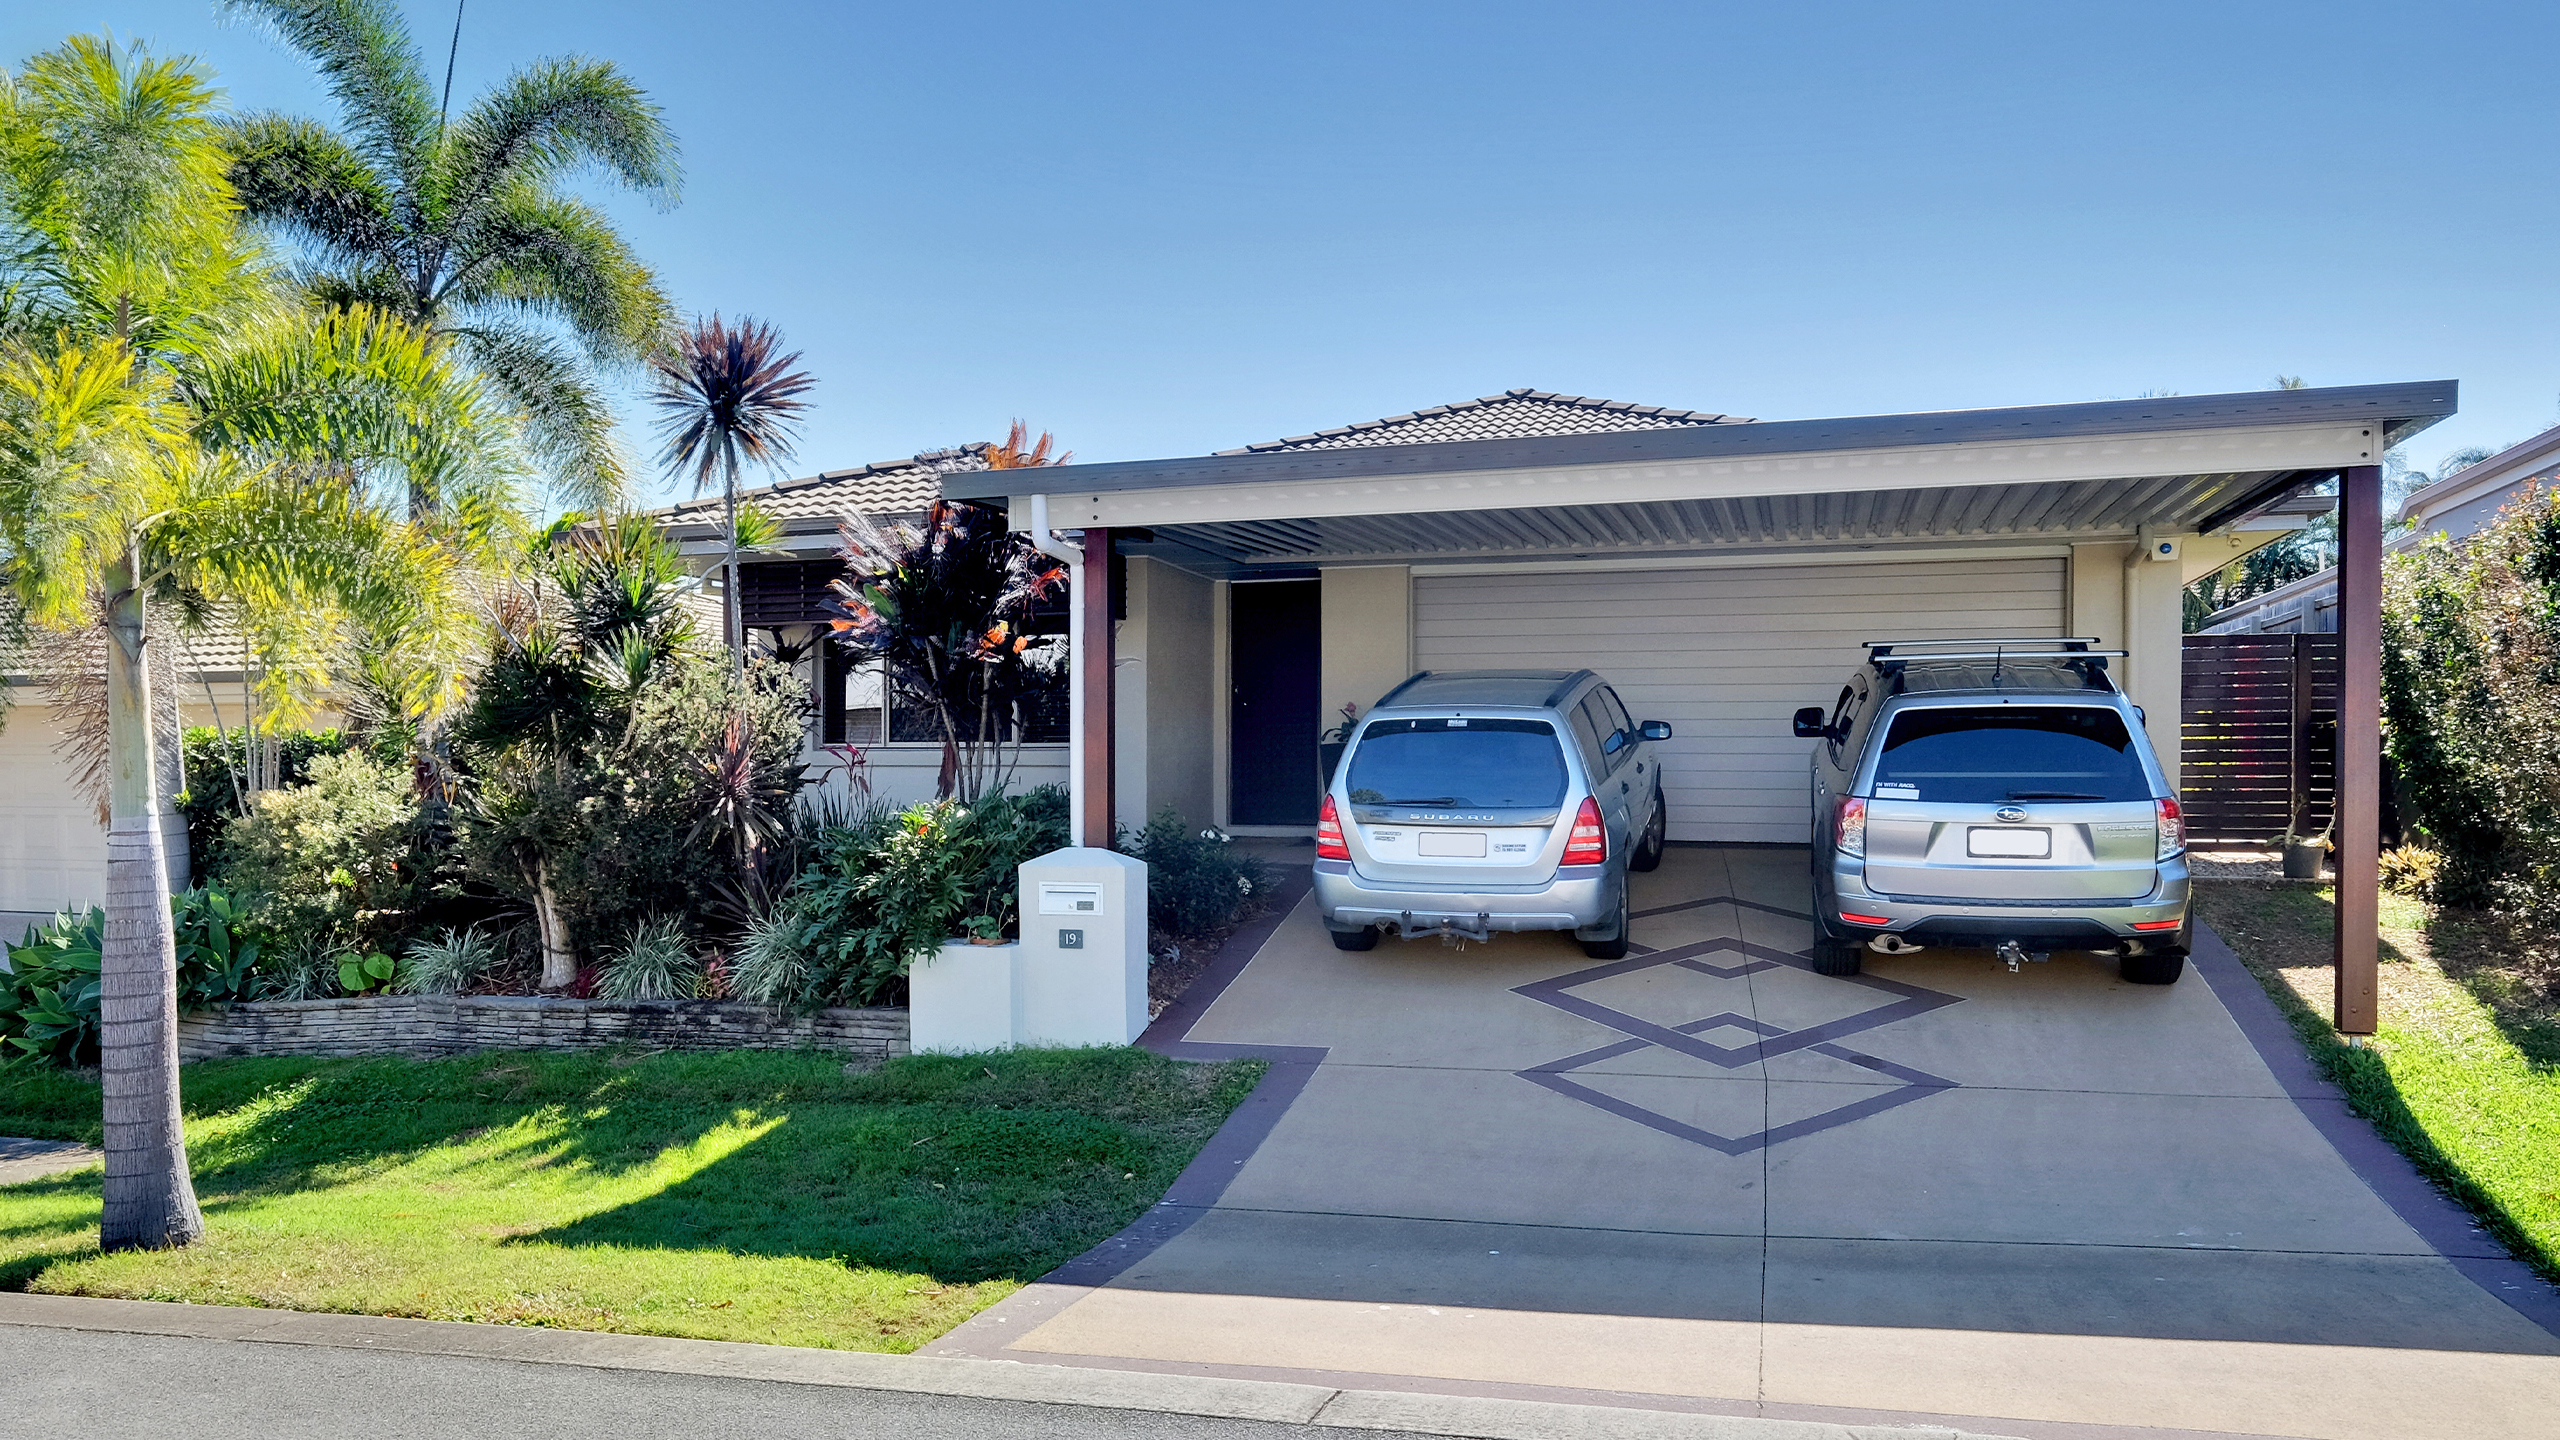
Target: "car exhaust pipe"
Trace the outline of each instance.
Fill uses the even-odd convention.
[[[1898,934],[1888,932],[1871,938],[1868,942],[1868,948],[1877,953],[1887,955],[1902,955],[1918,953],[1926,950],[1928,946],[1911,943]]]

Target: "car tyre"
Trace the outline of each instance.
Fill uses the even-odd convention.
[[[1355,952],[1373,950],[1379,942],[1380,932],[1374,925],[1350,931],[1329,928],[1328,932],[1336,949]]]
[[[1809,955],[1814,973],[1827,976],[1853,976],[1861,974],[1864,948],[1853,941],[1837,939],[1827,935],[1819,935]]]
[[[2186,969],[2187,955],[2182,950],[2142,955],[2129,955],[2120,958],[2120,977],[2131,984],[2162,986],[2174,984],[2180,979]]]
[[[1631,922],[1626,890],[1622,883],[1620,900],[1617,909],[1617,923],[1615,936],[1605,939],[1596,939],[1577,937],[1587,957],[1604,960],[1623,959],[1629,953]]]
[[[1660,792],[1657,787],[1651,818],[1645,831],[1629,861],[1629,869],[1638,872],[1653,872],[1662,863],[1667,845],[1667,812]]]

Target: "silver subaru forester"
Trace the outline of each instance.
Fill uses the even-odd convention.
[[[1793,733],[1816,741],[1810,767],[1817,972],[1858,974],[1862,947],[1889,955],[1934,946],[1991,948],[2013,968],[2061,949],[2114,954],[2127,982],[2166,985],[2180,978],[2190,948],[2189,885],[2181,810],[2146,737],[2141,711],[2117,689],[2093,640],[2069,638],[1874,642],[1831,706],[1798,710]]]
[[[1667,723],[1637,721],[1595,672],[1521,671],[1421,672],[1391,691],[1362,719],[1327,786],[1319,816],[1314,889],[1333,943],[1344,950],[1369,950],[1385,929],[1403,936],[1486,939],[1501,931],[1571,930],[1591,957],[1616,959],[1628,953],[1627,872],[1654,870],[1664,854],[1667,821],[1654,743],[1671,737]]]

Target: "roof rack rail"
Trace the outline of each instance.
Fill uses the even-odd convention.
[[[2128,652],[2121,649],[2094,650],[2090,649],[1996,648],[1977,651],[1937,652],[1915,655],[1871,654],[1870,661],[1880,667],[1905,665],[1919,662],[2026,659],[2100,660],[2126,657]]]
[[[1884,654],[1902,648],[1918,646],[1960,646],[2005,648],[2012,647],[2047,646],[2077,652],[2099,643],[2099,637],[2010,637],[1979,636],[1925,639],[1870,640],[1860,643],[1871,653]]]

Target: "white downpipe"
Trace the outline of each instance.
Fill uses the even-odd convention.
[[[1029,534],[1036,549],[1067,564],[1071,589],[1069,622],[1070,656],[1070,844],[1080,849],[1087,846],[1085,774],[1087,664],[1084,650],[1086,591],[1082,546],[1070,544],[1048,527],[1048,496],[1032,495]]]

